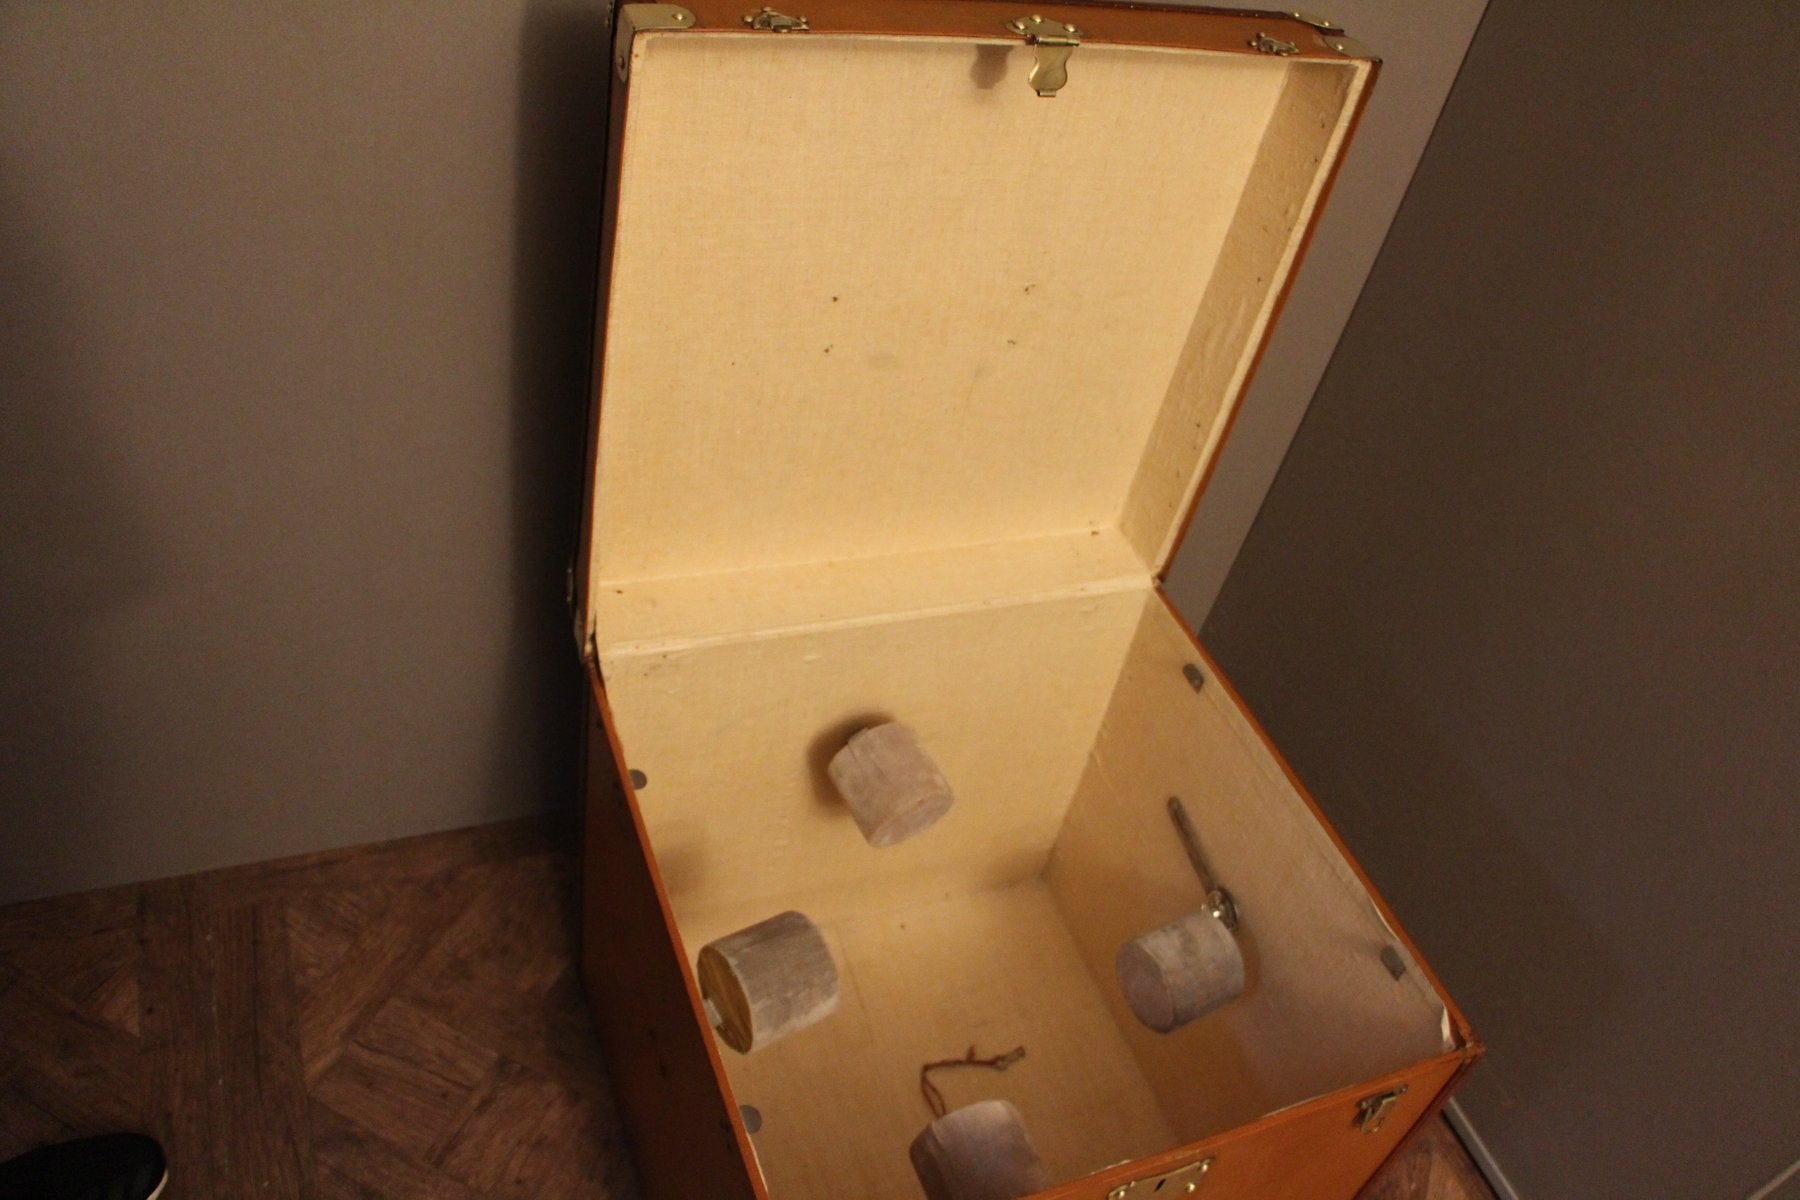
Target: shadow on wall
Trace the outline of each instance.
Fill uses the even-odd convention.
[[[106,810],[103,793],[122,765],[108,764],[107,711],[94,702],[115,687],[95,633],[152,590],[155,557],[146,551],[147,537],[108,461],[108,441],[83,402],[86,394],[65,351],[78,340],[79,324],[38,226],[0,179],[0,625],[0,809],[0,855],[28,878],[0,880],[0,894],[38,894],[57,879],[80,876],[83,863],[120,835]]]
[[[1480,1036],[1489,1030],[1530,1028],[1531,1053],[1514,1060],[1510,1045],[1490,1042],[1489,1055],[1509,1059],[1499,1104],[1522,1112],[1555,1083],[1542,1064],[1579,1060],[1589,1029],[1604,1025],[1622,1004],[1629,982],[1581,911],[1569,902],[1505,814],[1505,799],[1489,794],[1460,759],[1433,717],[1410,698],[1417,691],[1375,657],[1357,650],[1354,632],[1322,618],[1317,626],[1297,631],[1293,613],[1233,602],[1229,588],[1205,627],[1205,643],[1222,652],[1222,663],[1309,789],[1323,800],[1354,853],[1375,880],[1491,880],[1502,886],[1437,890],[1430,906],[1400,904],[1399,916]],[[1511,988],[1475,992],[1467,985],[1495,961],[1516,965]],[[1475,1071],[1465,1089],[1493,1088],[1495,1072]],[[1257,661],[1233,663],[1230,649],[1257,646]]]
[[[583,488],[600,203],[606,144],[611,32],[604,11],[597,6],[550,2],[532,5],[524,14],[520,50],[512,346],[511,536],[514,601],[510,662],[493,765],[497,795],[519,774],[507,756],[521,747],[538,747],[551,765],[542,777],[569,784],[551,803],[564,803],[574,794],[582,716],[578,658],[564,597],[565,571],[574,556]],[[557,714],[554,729],[534,728],[546,712]]]

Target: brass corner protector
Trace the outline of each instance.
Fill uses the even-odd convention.
[[[1329,48],[1346,57],[1377,63],[1382,61],[1380,57],[1361,42],[1337,32],[1328,34],[1325,38],[1325,43]]]
[[[614,45],[614,63],[620,80],[628,80],[633,42],[638,33],[655,30],[676,30],[692,28],[697,22],[693,11],[677,5],[648,3],[629,3],[620,6],[617,11]]]
[[[1344,32],[1343,27],[1330,18],[1303,11],[1290,11],[1287,15],[1309,26],[1322,33],[1333,34],[1340,34]]]

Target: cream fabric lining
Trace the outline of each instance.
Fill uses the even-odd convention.
[[[635,42],[604,364],[594,593],[634,581],[922,552],[1099,530],[1122,532],[1148,572],[1171,538],[1262,325],[1367,66],[1143,48],[1082,46],[1067,90],[1047,101],[1024,86],[1029,51],[963,41],[850,37],[785,38],[679,33],[643,34]]]
[[[1193,648],[1148,583],[1135,589],[689,645],[659,644],[602,656],[620,744],[648,780],[638,802],[687,949],[789,907],[812,916],[835,946],[848,997],[839,1015],[763,1055],[726,1059],[740,1099],[782,1113],[783,1134],[761,1146],[765,1167],[789,1196],[836,1195],[804,1172],[890,1173],[918,1122],[917,1065],[967,1044],[1030,1043],[1029,1064],[998,1093],[1031,1104],[1064,1171],[1087,1170],[1221,1131],[1320,1094],[1406,1068],[1450,1049],[1443,1006],[1415,965],[1394,980],[1380,956],[1395,941],[1361,885],[1245,717],[1216,682],[1195,692],[1183,674]],[[1172,1035],[1150,1033],[1131,1016],[1113,979],[1112,957],[1120,942],[1200,906],[1204,896],[1163,809],[1169,794],[1185,798],[1217,874],[1239,899],[1250,985],[1243,999]],[[877,852],[865,844],[825,776],[825,764],[853,729],[894,716],[914,725],[958,793],[951,812],[923,836]],[[900,1200],[891,1179],[855,1194]],[[1090,1093],[1065,1080],[1091,1078]]]
[[[1318,1095],[1402,1068],[1453,1048],[1444,1006],[1380,915],[1358,879],[1225,689],[1211,682],[1196,694],[1182,671],[1194,658],[1189,641],[1159,598],[1144,605],[1122,671],[1045,874],[1067,924],[1171,1125],[1182,1138],[1200,1138]],[[1156,1034],[1136,1022],[1111,979],[1113,955],[1121,941],[1198,908],[1205,897],[1163,809],[1169,795],[1181,795],[1198,829],[1209,864],[1238,902],[1249,984],[1245,998],[1172,1035]],[[1390,946],[1409,968],[1395,980],[1380,958]],[[1206,1062],[1206,1087],[1194,1086],[1196,1062]]]

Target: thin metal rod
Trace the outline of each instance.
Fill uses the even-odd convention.
[[[1234,931],[1238,928],[1239,918],[1234,898],[1225,888],[1218,884],[1200,848],[1198,835],[1181,799],[1177,796],[1170,796],[1167,803],[1168,812],[1202,888],[1206,891],[1209,908],[1212,914],[1224,923],[1227,929]]]
[[[1183,846],[1203,889],[1210,894],[1216,890],[1216,885],[1199,845],[1198,835],[1181,799],[1177,796],[1170,796],[1167,803],[1168,812],[1176,828]]]

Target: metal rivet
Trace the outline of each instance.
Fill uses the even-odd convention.
[[[752,1134],[758,1133],[762,1127],[763,1119],[759,1109],[751,1105],[740,1105],[740,1114],[747,1131]]]
[[[628,774],[632,787],[637,790],[641,790],[647,786],[647,777],[642,771],[635,769],[630,769]]]
[[[1188,663],[1183,666],[1182,673],[1188,682],[1196,692],[1203,689],[1205,682],[1205,677],[1200,667],[1196,664]]]

